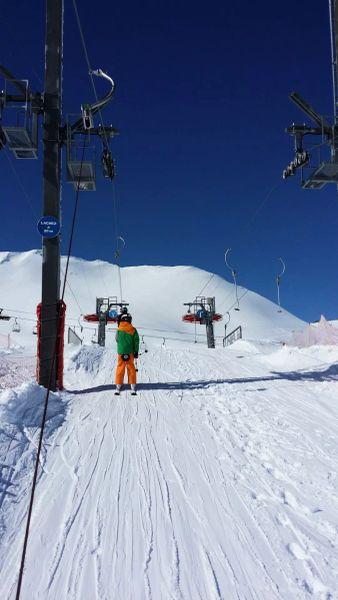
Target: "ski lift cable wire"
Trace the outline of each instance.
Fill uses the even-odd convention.
[[[250,227],[252,223],[255,219],[257,215],[263,208],[275,190],[283,183],[279,178],[278,182],[273,185],[268,192],[264,197],[262,201],[253,212],[246,222],[242,228],[242,233],[246,232]],[[208,280],[201,290],[198,295],[200,296],[209,284],[215,274],[211,274]],[[243,286],[238,286],[241,287]]]
[[[241,230],[242,233],[247,232],[247,230],[251,227],[252,223],[256,218],[256,217],[264,207],[267,202],[270,198],[274,191],[283,184],[283,180],[278,179],[278,182],[273,185],[268,192],[264,197],[262,201],[255,209],[246,222],[243,226]]]
[[[15,52],[19,51],[21,57],[27,59],[27,55],[24,54],[23,46],[21,40],[14,34],[13,30],[10,26],[6,21],[6,17],[2,11],[1,18],[1,26],[6,28],[8,33],[12,38],[13,42],[14,40],[13,48],[15,48]],[[35,68],[30,64],[31,71],[34,75],[36,79],[43,88],[44,85],[43,80],[38,74]],[[14,54],[11,50],[9,45],[6,45],[6,49],[13,58],[16,58]]]
[[[8,152],[6,145],[5,146],[1,140],[0,139],[0,143],[3,147],[4,153],[9,164],[21,190],[23,193],[29,207],[35,219],[38,219],[37,213],[33,206],[33,204],[29,194],[28,193],[16,169]]]
[[[209,278],[205,284],[202,288],[198,295],[195,297],[201,296],[204,291],[209,284],[211,280],[212,280],[215,275],[214,273],[212,274],[211,274]]]
[[[35,461],[34,471],[31,490],[25,531],[18,580],[15,600],[20,600],[22,581],[25,564],[27,548],[35,493],[44,433],[46,422],[48,405],[52,382],[52,377],[56,358],[58,337],[56,336],[49,377],[48,386],[47,386],[40,428],[40,432]],[[65,291],[66,285],[70,258],[76,221],[81,178],[85,152],[87,135],[83,142],[82,154],[79,172],[78,184],[76,187],[76,191],[72,222],[68,248],[67,258],[61,297],[60,302],[61,304],[64,300]]]
[[[67,280],[67,285],[74,299],[77,306],[80,311],[80,314],[84,314],[82,309],[76,296],[69,282],[69,280]]]
[[[101,122],[103,122],[100,104],[93,75],[98,73],[98,71],[94,71],[91,66],[89,56],[81,22],[78,9],[76,0],[72,0],[73,5],[77,23],[82,43],[83,49],[88,70],[91,81],[94,94],[97,106],[99,105],[97,109],[100,116]],[[106,132],[103,128],[103,131],[107,147],[109,147],[108,137]]]
[[[117,199],[117,195],[116,190],[115,183],[116,182],[112,181],[113,191],[113,200],[114,222],[115,226],[116,246],[115,256],[118,273],[119,286],[120,296],[120,302],[123,302],[122,283],[121,269],[120,260],[121,252],[119,248],[119,240],[121,240],[124,249],[126,245],[124,238],[118,234],[118,222]]]
[[[94,71],[92,69],[82,26],[76,0],[72,0],[77,23],[81,39],[86,62],[93,89],[93,90],[97,105],[99,101],[95,83],[93,76]],[[118,231],[119,230],[118,223],[117,196],[116,189],[114,180],[112,181],[113,193],[113,213],[115,232],[115,237],[117,242],[119,236]],[[120,265],[118,261],[117,265],[118,269],[118,273],[120,292],[120,300],[122,303],[122,287]],[[106,147],[109,148],[109,143],[106,131],[103,129],[105,139]],[[102,114],[99,106],[98,110],[100,117],[102,123],[103,121]],[[116,252],[119,251],[117,247]]]
[[[117,265],[119,284],[120,300],[121,304],[123,300],[122,285],[122,281],[120,264],[120,260],[121,252],[119,246],[119,241],[121,241],[123,246],[122,245],[123,249],[126,245],[126,243],[123,237],[118,235],[116,238],[116,248],[114,256],[116,267]]]
[[[336,124],[337,116],[337,60],[336,51],[335,28],[334,24],[335,18],[335,0],[329,0],[330,34],[331,57],[332,69],[332,82],[333,92],[334,114],[334,124]]]
[[[69,279],[67,279],[67,285],[80,311],[80,314],[84,314],[77,297],[75,293],[70,284]],[[81,275],[87,287],[88,295],[90,302],[92,298],[92,297],[90,293],[88,285],[87,280],[84,275],[83,268],[81,271]],[[63,278],[64,276],[64,271],[62,267],[63,266],[60,266],[60,271]]]

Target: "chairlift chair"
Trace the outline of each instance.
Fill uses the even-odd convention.
[[[15,320],[13,324],[12,329],[13,332],[18,332],[18,334],[21,330],[20,324],[17,319],[16,317]]]
[[[14,108],[16,117],[15,124],[8,125],[3,123],[1,127],[9,148],[13,153],[16,159],[38,159],[38,111],[32,109],[32,103],[28,101],[28,80],[15,80],[8,81],[6,78],[5,91],[5,98],[8,93],[7,89],[9,84],[18,85],[25,89],[25,103],[19,107],[17,103],[6,102],[6,107]]]
[[[73,185],[75,190],[86,191],[96,191],[95,150],[93,147],[86,147],[86,153],[91,152],[94,160],[82,160],[83,152],[83,143],[75,141],[74,136],[69,125],[67,127],[67,181]]]
[[[0,320],[4,320],[6,321],[10,320],[11,317],[9,315],[3,314],[3,310],[5,309],[1,308],[0,309]]]

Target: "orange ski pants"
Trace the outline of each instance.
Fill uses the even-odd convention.
[[[136,371],[134,363],[134,355],[130,353],[130,357],[128,361],[124,361],[122,358],[122,355],[118,354],[118,360],[116,369],[115,380],[115,384],[123,385],[125,372],[127,368],[128,380],[128,384],[136,384]]]

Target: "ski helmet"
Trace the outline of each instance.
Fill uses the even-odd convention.
[[[132,321],[132,317],[129,313],[126,313],[122,314],[120,319],[122,323],[123,322],[126,322],[131,323]]]

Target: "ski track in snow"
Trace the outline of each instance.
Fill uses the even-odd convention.
[[[113,372],[110,351],[103,352],[100,364],[82,380],[76,369],[68,372],[69,404],[66,420],[47,441],[37,489],[21,600],[215,600],[282,600],[315,598],[326,600],[338,598],[338,505],[336,463],[338,412],[332,404],[334,382],[274,377],[251,353],[231,351],[213,352],[191,346],[191,350],[152,350],[140,360],[140,393],[133,398],[128,390],[115,398],[111,383]],[[0,465],[1,560],[0,597],[6,600],[14,599],[31,475],[32,445],[23,432],[20,437],[14,427],[2,435],[8,448],[6,464]]]

